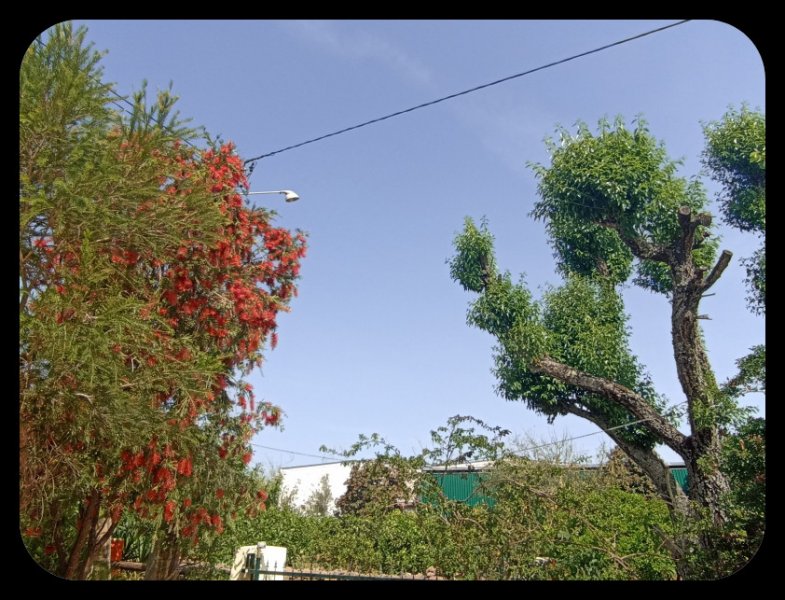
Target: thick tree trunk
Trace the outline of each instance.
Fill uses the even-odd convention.
[[[690,498],[709,510],[715,524],[722,525],[727,519],[719,499],[729,490],[728,480],[719,470],[720,444],[716,404],[721,394],[704,348],[699,323],[698,309],[701,298],[720,277],[730,262],[732,254],[727,250],[723,252],[708,275],[694,263],[693,250],[703,242],[698,228],[711,225],[711,216],[707,213],[693,214],[689,207],[683,205],[678,212],[678,220],[681,231],[677,240],[667,247],[654,245],[649,241],[629,236],[613,223],[598,223],[616,230],[635,256],[639,258],[659,261],[669,266],[673,284],[671,304],[672,343],[679,380],[687,401],[691,435],[673,444],[674,436],[663,436],[662,426],[656,419],[650,420],[624,400],[629,400],[628,395],[613,394],[614,390],[606,390],[603,396],[625,407],[640,418],[649,421],[646,425],[684,459],[688,472]]]
[[[679,220],[682,230],[681,238],[675,248],[671,271],[673,281],[672,302],[672,341],[678,377],[683,391],[688,401],[688,417],[692,435],[685,441],[685,451],[683,455],[688,472],[690,497],[709,510],[715,525],[726,523],[727,517],[721,503],[721,497],[730,490],[728,481],[719,469],[720,457],[720,442],[716,403],[720,397],[720,391],[706,354],[698,321],[698,307],[703,294],[717,281],[730,261],[731,253],[724,251],[709,275],[704,278],[704,272],[695,266],[692,256],[695,232],[699,225],[708,225],[710,221],[708,215],[691,215],[689,208],[683,207],[679,213]]]
[[[145,580],[169,580],[176,579],[179,575],[180,550],[177,538],[174,534],[168,532],[161,535],[157,538],[152,551],[145,566]]]

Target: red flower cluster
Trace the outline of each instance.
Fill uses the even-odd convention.
[[[182,533],[196,538],[200,524],[221,532],[224,526],[221,516],[193,506],[191,498],[182,499],[175,491],[180,480],[193,477],[199,466],[185,444],[177,441],[180,432],[207,417],[233,433],[218,446],[219,457],[248,465],[253,457],[246,444],[261,425],[278,425],[281,410],[266,403],[258,412],[251,385],[233,381],[227,374],[261,365],[261,351],[268,343],[272,349],[278,345],[277,317],[296,293],[295,283],[306,248],[304,235],[272,226],[268,211],[248,207],[236,190],[248,187],[242,162],[230,144],[197,155],[185,147],[153,155],[166,165],[166,174],[160,178],[160,194],[140,202],[134,209],[139,219],[150,217],[151,212],[184,200],[195,189],[213,194],[223,222],[217,239],[207,244],[197,222],[176,230],[178,238],[156,252],[138,242],[113,238],[95,248],[103,265],[118,272],[118,280],[138,281],[140,277],[155,278],[155,285],[138,290],[129,285],[128,294],[140,300],[139,316],[155,325],[149,344],[136,348],[130,343],[111,340],[106,350],[128,371],[119,378],[131,390],[136,372],[148,370],[157,386],[149,395],[152,406],[165,412],[158,435],[146,448],[124,448],[119,453],[119,461],[106,476],[110,490],[124,490],[105,497],[113,521],[119,520],[124,506],[133,501],[133,507],[144,516],[162,516],[166,523],[189,520]],[[81,304],[67,303],[71,294],[83,301],[86,289],[78,281],[81,257],[78,249],[69,248],[47,234],[28,240],[46,278],[31,283],[53,289],[62,297],[50,316],[57,324],[83,320],[86,313]],[[204,390],[181,394],[177,371],[216,359],[223,360],[225,374],[204,376]],[[236,386],[240,415],[232,412],[221,399],[227,390]],[[132,142],[119,151],[129,159],[141,150]],[[41,536],[41,528],[27,528],[25,536]],[[78,383],[64,383],[64,389],[78,389]],[[219,488],[215,497],[222,500],[225,491]],[[74,451],[84,450],[74,444]]]

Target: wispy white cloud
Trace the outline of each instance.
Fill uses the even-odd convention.
[[[443,105],[452,114],[456,121],[471,131],[486,148],[511,170],[520,173],[526,171],[525,161],[543,159],[543,146],[541,142],[553,129],[556,116],[530,98],[526,99],[496,87],[494,92],[481,92],[474,96],[461,98]],[[407,82],[420,86],[434,97],[457,90],[443,90],[434,82],[433,71],[415,57],[376,32],[358,31],[356,26],[332,21],[293,21],[280,23],[290,34],[336,56],[359,61],[374,61],[396,73]],[[472,86],[483,82],[471,81]]]
[[[280,24],[292,34],[307,42],[317,45],[334,54],[356,60],[376,61],[384,65],[412,83],[430,87],[432,83],[432,72],[419,60],[377,34],[368,32],[345,31],[333,22],[325,21],[295,21]]]
[[[545,145],[541,142],[553,132],[556,116],[532,102],[506,95],[498,95],[494,97],[475,98],[456,103],[450,107],[456,119],[473,132],[490,152],[495,155],[511,170],[519,173],[528,171],[524,163],[531,160],[536,162],[545,159]]]

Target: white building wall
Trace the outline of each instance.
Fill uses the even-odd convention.
[[[322,478],[327,474],[332,496],[329,512],[335,511],[335,501],[346,492],[346,482],[349,477],[351,466],[340,463],[325,463],[327,464],[312,465],[297,467],[281,468],[280,472],[282,476],[282,497],[287,497],[294,489],[293,502],[295,507],[300,508],[305,504],[312,493],[320,488]]]

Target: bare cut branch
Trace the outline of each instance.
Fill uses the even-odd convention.
[[[704,291],[709,289],[720,277],[729,264],[733,253],[727,250],[723,250],[713,269],[705,279],[702,285],[702,290]]]
[[[625,408],[637,418],[647,422],[646,427],[656,434],[661,440],[675,451],[681,453],[685,446],[686,437],[650,406],[643,397],[626,387],[614,382],[582,372],[548,357],[538,359],[532,365],[532,369],[536,372],[550,376],[558,380],[601,396]]]
[[[685,263],[691,255],[692,251],[696,246],[695,235],[698,227],[703,226],[708,227],[712,221],[712,216],[708,213],[700,213],[696,215],[692,215],[692,209],[688,206],[681,206],[678,212],[678,218],[682,233],[680,238],[677,244],[676,257],[679,263]]]

